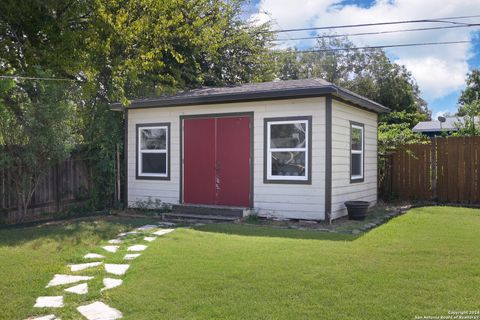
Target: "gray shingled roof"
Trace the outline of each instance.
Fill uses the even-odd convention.
[[[450,131],[458,131],[456,124],[460,124],[464,121],[463,117],[445,117],[446,121],[441,124],[438,120],[426,121],[419,122],[412,130],[415,132],[429,132]],[[477,116],[476,118],[476,122],[480,122]]]
[[[159,96],[133,100],[131,104],[126,107],[131,109],[140,108],[181,106],[189,105],[249,101],[268,100],[311,97],[328,95],[329,94],[350,102],[363,108],[380,113],[389,112],[388,108],[351,91],[339,87],[322,79],[309,79],[280,81],[246,84],[236,86],[220,87],[208,87],[186,91],[170,96]],[[113,103],[112,109],[121,109],[122,105],[118,103]]]

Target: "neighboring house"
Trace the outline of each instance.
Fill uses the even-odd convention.
[[[438,120],[424,121],[420,122],[413,128],[413,132],[421,133],[429,137],[432,137],[446,135],[452,135],[453,133],[458,131],[458,125],[463,124],[465,118],[461,117],[445,117],[445,122],[441,122]],[[478,124],[479,120],[476,116],[475,122]]]
[[[331,220],[347,215],[344,202],[348,200],[365,200],[374,205],[377,200],[377,114],[390,111],[386,107],[320,79],[309,79],[250,84],[232,87],[198,89],[177,95],[135,100],[126,108],[126,153],[127,157],[126,192],[129,206],[134,207],[139,200],[158,199],[170,204],[183,204],[185,210],[197,206],[217,208],[236,208],[252,210],[262,216],[295,219]],[[112,110],[124,110],[120,104],[112,104]],[[177,212],[183,208],[175,206]]]

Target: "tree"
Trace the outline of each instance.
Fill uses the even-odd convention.
[[[473,100],[473,101],[462,104],[462,120],[455,123],[456,127],[457,127],[458,131],[453,134],[456,136],[480,136],[480,100]]]
[[[431,116],[426,103],[421,97],[418,86],[410,73],[405,67],[391,62],[382,49],[356,50],[354,44],[346,38],[331,37],[319,39],[314,49],[321,52],[298,53],[297,49],[292,49],[286,53],[280,53],[276,61],[277,73],[281,79],[319,77],[343,87],[349,89],[390,108],[393,112],[381,117],[381,122],[398,123],[399,119],[408,114],[409,126],[413,127],[420,119],[426,119]],[[331,51],[336,48],[346,48],[351,50]],[[396,112],[404,112],[400,116]],[[287,67],[288,73],[284,71]],[[282,58],[282,54],[287,56]]]
[[[458,116],[462,116],[466,115],[469,110],[471,112],[472,105],[471,107],[472,102],[474,105],[480,98],[480,69],[476,69],[471,72],[467,74],[466,83],[466,89],[462,91],[461,95],[458,102],[459,103]],[[470,110],[467,109],[470,108]]]
[[[15,0],[0,1],[0,73],[36,77],[44,74],[50,77],[73,79],[76,87],[75,96],[65,96],[60,103],[75,99],[75,132],[79,134],[83,153],[89,160],[95,187],[92,193],[92,206],[99,208],[110,206],[113,195],[115,146],[123,142],[122,114],[112,114],[108,104],[118,101],[128,104],[130,99],[146,96],[164,94],[205,85],[229,85],[237,83],[273,80],[273,66],[269,49],[269,43],[272,37],[268,24],[258,26],[244,21],[241,16],[242,0],[168,0],[162,1],[140,0],[41,0],[27,0],[19,2]],[[44,87],[45,93],[52,88],[41,81],[14,81],[12,91],[23,91],[30,110],[39,98],[28,87]],[[20,108],[20,101],[3,104],[6,112],[10,115]]]
[[[16,195],[17,205],[17,210],[10,213],[9,220],[13,222],[21,222],[26,217],[29,204],[37,185],[50,167],[66,157],[74,144],[72,132],[72,125],[73,103],[68,97],[69,85],[56,83],[24,84],[19,85],[18,81],[11,80],[0,80],[0,133],[0,168],[7,172],[7,184],[13,186]]]

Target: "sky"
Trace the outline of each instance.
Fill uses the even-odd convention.
[[[459,44],[416,47],[390,48],[385,49],[390,59],[395,62],[406,66],[418,83],[422,96],[426,100],[434,118],[446,112],[453,113],[457,110],[458,97],[465,86],[465,77],[470,70],[480,68],[480,27],[471,27],[467,28],[458,28],[349,37],[358,46],[368,46],[412,43],[458,41],[469,40],[469,43]],[[384,22],[389,21],[412,20],[480,15],[480,0],[330,0],[252,0],[247,10],[249,18],[258,22],[272,21],[274,29],[285,29]],[[336,29],[337,33],[354,33],[443,26],[453,25],[444,23],[418,23],[342,29]],[[279,48],[294,46],[300,49],[312,48],[315,40],[303,40],[301,41],[287,41],[279,44]],[[316,35],[311,31],[280,33],[279,38],[289,38]],[[464,23],[480,23],[480,17],[455,20]]]

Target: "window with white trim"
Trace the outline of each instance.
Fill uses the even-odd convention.
[[[351,162],[351,168],[350,172],[351,176],[350,178],[352,182],[359,182],[363,181],[364,177],[364,126],[361,124],[351,123]]]
[[[137,147],[138,151],[137,162],[137,176],[164,179],[168,178],[169,168],[169,124],[154,124],[150,125],[137,125]]]
[[[266,182],[275,182],[308,183],[309,179],[309,161],[310,117],[294,117],[296,118],[274,119],[265,119],[266,131],[266,150],[265,154],[266,158]]]

